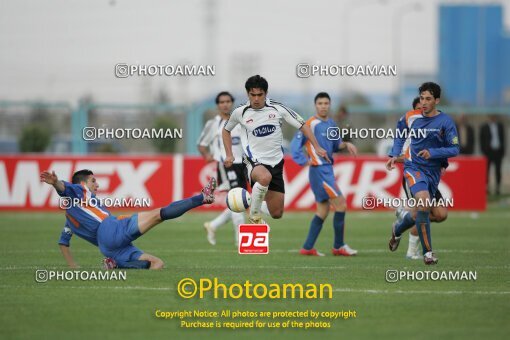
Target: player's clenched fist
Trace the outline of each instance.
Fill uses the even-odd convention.
[[[58,181],[58,178],[54,171],[53,171],[50,173],[49,171],[45,171],[40,174],[40,181],[51,185],[55,185]]]

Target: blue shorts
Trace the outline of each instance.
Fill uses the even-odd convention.
[[[138,226],[138,214],[134,214],[127,218],[119,219],[115,216],[111,216],[105,219],[100,225],[98,231],[98,245],[101,252],[107,257],[113,258],[120,267],[123,263],[139,259],[143,252],[131,243],[141,235]]]
[[[316,202],[323,202],[328,200],[342,195],[342,194],[336,183],[336,182],[332,165],[323,165],[319,166],[309,166],[309,179],[311,188],[315,196]]]
[[[438,187],[441,175],[441,169],[411,166],[404,166],[404,177],[411,191],[413,198],[418,191],[428,190],[431,198],[434,198],[438,189]]]

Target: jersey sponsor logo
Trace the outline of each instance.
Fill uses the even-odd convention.
[[[432,132],[430,133],[434,132],[438,132],[441,133],[442,130],[438,128],[418,128],[418,130],[423,130],[427,133]]]
[[[238,254],[269,254],[269,233],[270,229],[268,225],[264,224],[243,224],[239,225],[238,238]]]
[[[454,145],[458,145],[459,144],[458,139],[458,138],[456,135],[452,140],[452,144]]]
[[[252,134],[256,137],[264,137],[270,135],[276,131],[276,126],[268,124],[267,125],[263,125],[256,128],[252,131]]]
[[[252,119],[248,119],[246,122],[246,124],[252,123],[254,120]]]
[[[270,120],[271,118],[275,118],[276,116],[276,115],[272,113],[270,114],[269,115]]]

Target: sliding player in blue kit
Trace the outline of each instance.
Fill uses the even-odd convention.
[[[336,256],[352,256],[357,254],[357,250],[351,249],[344,241],[344,234],[346,202],[336,183],[332,163],[325,158],[318,155],[310,141],[299,131],[294,137],[291,143],[291,149],[293,160],[301,166],[310,165],[309,176],[310,185],[316,200],[316,213],[312,220],[307,238],[300,252],[301,255],[324,256],[313,247],[328,215],[331,205],[335,211],[333,219],[334,239],[332,254]],[[316,115],[310,118],[306,123],[310,128],[318,143],[327,153],[328,159],[333,160],[333,153],[346,148],[353,155],[357,155],[357,148],[351,143],[342,141],[337,125],[329,116],[331,99],[329,95],[323,91],[316,95],[314,101],[316,109]],[[302,151],[305,146],[306,153]]]
[[[409,111],[397,122],[397,130],[409,132],[410,138],[410,144],[404,157],[404,176],[413,197],[416,201],[417,213],[415,224],[404,219],[393,225],[389,247],[391,251],[395,251],[398,247],[402,233],[415,225],[421,242],[424,261],[427,265],[436,264],[438,260],[432,250],[429,212],[433,203],[431,198],[435,196],[441,176],[441,168],[446,159],[457,156],[459,151],[458,137],[454,121],[446,114],[436,109],[440,101],[441,89],[439,85],[432,82],[426,82],[420,86],[419,92],[422,109]],[[401,138],[395,138],[386,166],[389,171],[393,169],[405,143],[406,137]]]

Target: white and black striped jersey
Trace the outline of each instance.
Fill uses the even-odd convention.
[[[283,157],[283,135],[281,127],[284,120],[299,130],[305,122],[296,112],[280,103],[267,99],[264,107],[260,109],[252,109],[249,102],[234,109],[224,127],[227,131],[231,131],[240,124],[242,132],[241,136],[244,152],[252,161],[272,166],[278,165]]]
[[[215,160],[222,163],[226,157],[226,154],[222,137],[222,131],[226,121],[218,115],[207,121],[200,136],[197,144],[206,147],[208,147]],[[243,153],[243,149],[241,143],[241,129],[240,126],[231,131],[233,156],[235,157],[234,163],[238,164],[242,163]]]

